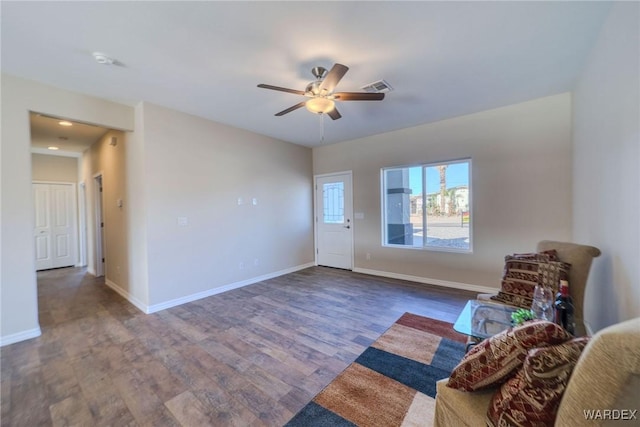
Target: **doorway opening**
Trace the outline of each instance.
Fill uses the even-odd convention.
[[[103,277],[106,273],[103,262],[105,250],[104,228],[95,226],[104,224],[104,209],[96,209],[96,205],[102,206],[103,202],[101,194],[94,189],[102,187],[103,166],[100,162],[105,151],[100,148],[107,145],[114,151],[118,142],[110,133],[117,132],[104,127],[60,116],[56,116],[32,111],[29,115],[30,127],[32,178],[34,185],[33,195],[34,217],[34,238],[37,270],[45,269],[43,262],[48,263],[47,258],[52,257],[59,248],[61,253],[68,252],[72,260],[67,260],[64,266],[87,266],[89,273]],[[65,216],[76,221],[66,237],[60,233],[56,236],[50,235],[48,226],[52,225],[42,219],[46,209],[52,210],[57,220],[63,217],[58,211],[67,204],[75,207]],[[72,193],[62,195],[58,190],[59,184],[67,184],[73,187]],[[56,201],[44,193],[48,188],[56,189]],[[36,183],[50,185],[46,188],[39,185],[36,192]],[[47,207],[55,202],[55,206]]]
[[[104,276],[105,252],[104,218],[103,209],[103,187],[102,183],[103,179],[102,173],[94,175],[94,187],[95,215],[95,269],[96,277]]]

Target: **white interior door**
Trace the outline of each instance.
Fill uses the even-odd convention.
[[[316,177],[316,241],[317,261],[318,265],[347,269],[353,269],[353,233],[352,210],[352,191],[351,172],[333,175],[325,175]]]
[[[35,217],[34,237],[35,241],[36,270],[40,270],[53,268],[51,251],[52,247],[51,242],[51,227],[50,200],[49,184],[33,184],[32,190],[34,199]]]
[[[76,208],[74,184],[56,184],[34,183],[33,187],[35,214],[35,225],[34,229],[36,252],[36,269],[41,270],[75,265],[77,256],[76,219],[75,212]]]
[[[73,185],[63,184],[50,184],[51,198],[52,228],[52,259],[54,268],[75,265],[76,261],[76,253],[77,245],[75,215],[75,193]]]

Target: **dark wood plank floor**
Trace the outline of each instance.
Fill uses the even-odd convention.
[[[315,267],[149,315],[143,314],[83,269],[72,268],[38,273],[38,282],[41,337],[1,348],[1,426],[81,425],[86,426],[191,426],[214,425],[247,426],[279,426],[287,421],[351,362],[401,315],[406,311],[452,322],[473,293],[364,275],[321,267]]]

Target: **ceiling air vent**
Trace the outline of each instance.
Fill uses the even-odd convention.
[[[394,89],[384,80],[381,80],[374,82],[364,86],[361,89],[367,92],[374,93],[383,93],[392,91]]]

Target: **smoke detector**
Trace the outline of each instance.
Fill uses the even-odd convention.
[[[383,93],[392,91],[393,89],[389,84],[389,83],[384,80],[380,80],[369,84],[362,87],[360,88],[366,92],[375,93]]]
[[[110,65],[114,64],[115,60],[102,53],[98,52],[94,52],[93,55],[94,58],[99,64]]]

